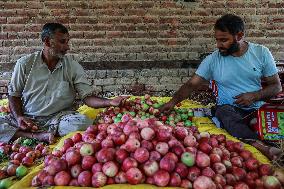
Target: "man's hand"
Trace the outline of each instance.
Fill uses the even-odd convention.
[[[125,100],[129,98],[129,96],[120,96],[116,97],[110,101],[110,105],[113,106],[120,106],[124,104]]]
[[[18,125],[21,130],[30,131],[34,131],[38,130],[38,126],[30,119],[23,116],[21,116],[17,118],[17,121]]]
[[[164,112],[165,114],[169,114],[172,109],[174,108],[175,104],[174,103],[170,101],[171,102],[169,102],[165,104],[159,108],[160,112]]]
[[[259,99],[260,99],[259,94],[258,92],[247,92],[249,93],[245,93],[235,96],[234,99],[236,99],[234,103],[239,105],[242,106],[248,106],[250,105]]]

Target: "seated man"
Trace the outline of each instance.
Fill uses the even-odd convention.
[[[15,66],[10,85],[8,89],[11,114],[4,117],[0,117],[0,142],[7,142],[15,139],[19,137],[27,137],[34,138],[51,143],[54,142],[54,135],[63,136],[73,131],[84,130],[94,122],[84,115],[82,115],[72,109],[74,103],[76,92],[86,105],[96,108],[112,106],[119,106],[126,97],[117,97],[111,100],[94,96],[92,86],[88,81],[81,65],[65,55],[69,49],[69,35],[66,27],[58,23],[48,23],[43,26],[41,37],[44,44],[43,50],[23,57],[18,60]]]
[[[243,120],[245,118],[264,104],[263,100],[268,99],[276,95],[282,89],[274,60],[269,50],[265,47],[261,45],[248,42],[244,40],[244,21],[239,17],[234,15],[228,14],[218,19],[214,26],[215,33],[215,37],[218,49],[204,59],[191,79],[184,84],[174,95],[172,99],[161,108],[161,111],[167,111],[171,109],[178,103],[188,97],[193,91],[198,89],[203,83],[211,80],[215,80],[218,90],[218,94],[217,105],[215,115],[219,120],[224,128],[233,136],[240,139],[250,139],[250,144],[254,146],[271,159],[275,158],[281,151],[277,148],[266,146],[261,142],[257,140],[258,138],[257,134],[248,127]],[[261,85],[261,78],[268,84],[263,89]]]

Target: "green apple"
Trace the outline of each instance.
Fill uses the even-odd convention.
[[[121,121],[121,117],[115,117],[114,119],[114,123],[122,122]]]
[[[142,110],[146,111],[147,110],[149,109],[149,105],[145,103],[143,104],[142,105]]]
[[[122,117],[122,113],[118,113],[116,116],[116,117],[121,118]]]
[[[181,113],[181,119],[184,121],[188,119],[188,115],[183,113],[182,115]]]
[[[136,113],[132,111],[128,113],[133,117],[135,117]]]
[[[185,120],[184,125],[187,127],[192,126],[192,122],[189,120]]]
[[[94,153],[94,149],[92,144],[88,143],[86,143],[82,145],[80,149],[80,153],[82,156],[86,156],[91,155]]]
[[[189,152],[184,152],[181,157],[182,164],[183,162],[186,166],[190,167],[194,165],[195,163],[195,158],[194,154],[193,154]]]
[[[156,103],[155,104],[154,102],[153,107],[157,109],[158,108],[160,107],[160,104]]]
[[[26,176],[28,172],[28,168],[22,165],[21,164],[18,168],[17,166],[16,172],[16,176],[19,178],[21,178],[25,176],[25,174]]]
[[[8,179],[4,179],[0,181],[0,189],[7,189],[13,184],[11,180],[12,179],[6,178]]]

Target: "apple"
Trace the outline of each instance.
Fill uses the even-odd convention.
[[[95,163],[92,167],[92,172],[93,174],[97,172],[102,172],[102,169],[103,163]]]
[[[157,152],[158,152],[162,155],[164,155],[168,152],[169,148],[168,144],[165,142],[158,142],[155,148]]]
[[[115,158],[117,162],[122,163],[128,156],[129,158],[129,155],[127,151],[123,149],[119,148],[120,149],[116,150],[115,155],[116,158]]]
[[[115,149],[111,148],[104,148],[102,149],[96,153],[96,155],[97,161],[103,163],[113,160],[115,155]]]
[[[65,158],[69,166],[71,166],[79,163],[80,161],[81,163],[81,155],[79,151],[75,150],[71,150],[71,151],[66,152],[66,156]]]
[[[200,174],[201,172],[199,168],[195,166],[188,168],[188,174],[187,178],[192,182],[195,181]]]
[[[130,168],[134,168],[138,167],[138,162],[133,158],[129,157],[125,159],[122,164],[122,170],[125,171],[129,170]]]
[[[65,171],[61,171],[57,173],[54,177],[54,182],[56,186],[67,186],[69,183],[71,179],[71,177],[69,173]]]
[[[54,186],[55,185],[54,178],[55,177],[49,175],[43,179],[42,184],[44,186]]]
[[[19,165],[11,164],[9,166],[8,164],[7,173],[9,176],[13,176],[16,175],[16,170],[18,166]]]
[[[94,149],[92,144],[90,143],[86,143],[82,145],[80,149],[80,154],[83,156],[88,156],[86,155],[90,156],[94,153]]]
[[[79,175],[83,170],[81,165],[80,164],[76,164],[72,166],[70,170],[71,175],[73,178],[77,178]]]
[[[72,136],[71,140],[72,138],[73,143],[77,143],[82,141],[82,137],[81,133],[76,133]]]
[[[180,163],[177,163],[175,170],[175,172],[179,174],[182,179],[186,178],[188,174],[188,170],[186,165],[182,163],[178,162]]]
[[[149,153],[147,149],[142,147],[140,147],[136,149],[134,153],[134,157],[139,163],[143,163],[147,161],[149,158]]]
[[[133,184],[135,185],[141,183],[142,179],[143,179],[143,175],[141,171],[137,168],[133,167],[131,168],[128,170],[127,170],[126,174],[126,178],[129,184]]]
[[[0,188],[3,189],[1,188],[6,189],[7,189],[11,186],[12,186],[13,183],[11,179],[7,178],[8,179],[2,179],[0,182]]]
[[[149,160],[158,161],[161,159],[161,154],[159,152],[155,151],[151,151],[150,154]]]
[[[82,167],[84,170],[91,170],[94,163],[95,165],[96,161],[96,158],[93,156],[83,156],[82,163],[81,161]]]
[[[92,185],[92,173],[89,171],[84,171],[80,173],[78,177],[78,184],[83,187],[88,187]]]
[[[169,158],[167,158],[166,156],[161,159],[159,164],[160,168],[168,172],[172,172],[175,168],[175,161]]]
[[[18,168],[17,166],[16,172],[16,176],[19,178],[21,178],[25,176],[26,174],[27,176],[28,171],[27,167],[26,167],[22,165],[21,164]]]
[[[143,170],[146,176],[153,176],[156,172],[157,170],[158,172],[159,167],[158,163],[156,161],[150,160],[146,162],[143,164]]]
[[[195,180],[193,184],[193,188],[198,189],[207,189],[205,188],[212,189],[216,189],[216,186],[212,179],[208,177],[201,175],[203,176],[200,176]]]
[[[155,136],[155,132],[152,128],[148,127],[146,127],[142,129],[140,133],[142,138],[145,140],[149,141],[153,139]]]
[[[115,183],[120,184],[122,184],[127,183],[126,174],[125,172],[121,171],[119,172],[118,173],[115,177],[114,180],[115,178]]]
[[[109,177],[114,177],[118,172],[118,166],[112,161],[108,161],[110,162],[105,162],[107,163],[103,164],[102,170],[105,175]]]
[[[170,175],[167,171],[163,170],[158,170],[154,175],[154,177],[153,175],[155,185],[163,187],[167,186],[170,181]]]
[[[92,179],[92,186],[97,188],[98,187],[102,187],[106,185],[107,181],[107,177],[104,173],[100,172],[95,172],[97,173],[94,173],[91,179]]]
[[[255,158],[249,158],[245,161],[245,165],[248,170],[253,171],[258,169],[259,163]]]
[[[195,158],[194,154],[193,154],[189,152],[184,152],[181,157],[182,164],[183,162],[186,166],[190,167],[194,165],[195,163]]]

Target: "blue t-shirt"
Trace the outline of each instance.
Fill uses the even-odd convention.
[[[243,93],[257,91],[261,89],[261,77],[268,77],[277,74],[277,70],[275,62],[273,57],[270,51],[265,47],[261,45],[252,43],[248,43],[248,49],[246,53],[239,57],[230,56],[222,56],[218,49],[204,59],[195,73],[203,78],[207,80],[215,80],[218,89],[218,93],[217,104],[219,105],[228,104],[236,106],[234,97]],[[263,103],[263,101],[259,101],[254,103],[249,107],[238,106],[244,110],[245,109],[259,108]]]

